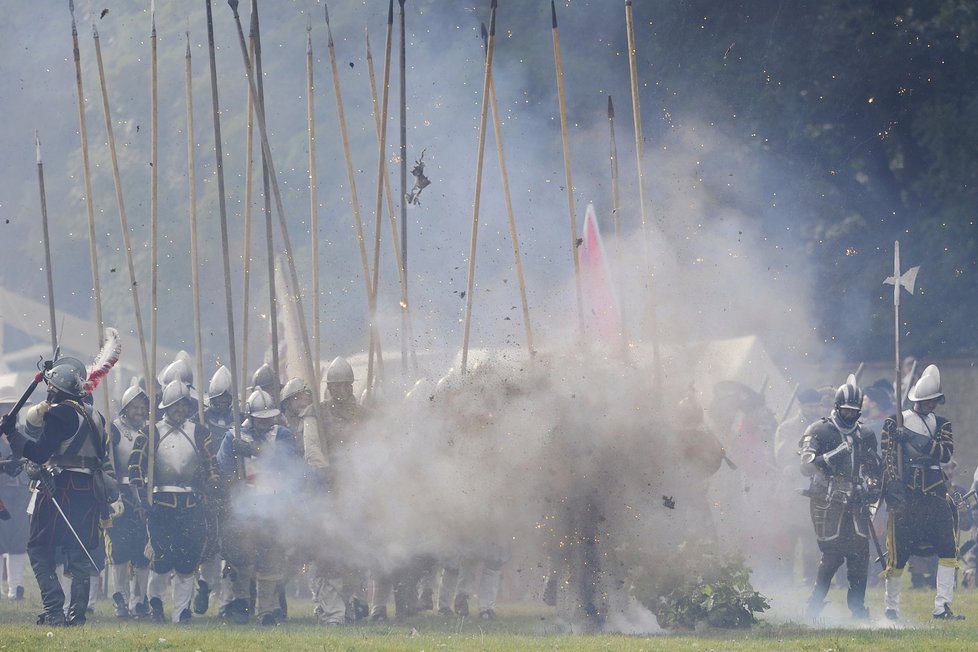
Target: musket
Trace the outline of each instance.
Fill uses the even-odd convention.
[[[48,300],[52,351],[57,350],[57,337],[53,277],[47,209],[40,141],[37,131],[35,131],[36,157],[38,176],[42,225],[43,241],[44,245],[46,277],[48,289]]]
[[[266,244],[266,258],[269,299],[269,322],[271,334],[271,355],[274,378],[272,396],[277,405],[279,394],[280,371],[277,291],[275,281],[275,261],[269,169],[269,160],[263,148],[262,153],[263,209],[265,218]],[[254,59],[253,70],[255,75],[257,93],[252,99],[252,107],[261,108],[261,114],[264,115],[264,94],[260,24],[257,0],[251,0],[251,21],[250,26]],[[298,294],[300,286],[294,285],[294,292]]]
[[[0,433],[8,433],[12,431],[16,425],[17,416],[37,387],[42,381],[44,377],[42,372],[47,371],[53,368],[53,361],[43,361],[41,369],[36,373],[32,381],[25,392],[21,396],[10,411],[0,419]]]
[[[865,368],[865,362],[861,361],[857,367],[857,368],[853,375],[858,384],[858,382]]]
[[[583,296],[580,262],[578,247],[578,236],[573,181],[571,167],[569,132],[563,70],[559,37],[559,30],[554,0],[551,0],[552,28],[552,37],[560,120],[563,151],[563,156],[570,231],[570,242],[573,261],[579,338],[583,341],[585,330]]]
[[[534,355],[533,333],[530,318],[524,273],[509,184],[509,179],[504,154],[504,147],[501,122],[494,81],[490,70],[489,81],[489,95],[497,153],[507,213],[507,218],[514,257],[514,265],[519,287],[524,325],[527,341],[527,346],[530,356]],[[488,41],[489,35],[484,23],[481,28],[487,54],[489,46]]]
[[[218,190],[219,210],[222,244],[222,258],[225,287],[226,319],[228,331],[229,359],[229,366],[231,373],[231,394],[236,398],[232,402],[232,419],[235,439],[240,439],[240,405],[238,401],[238,372],[235,341],[232,290],[229,251],[229,243],[223,163],[223,151],[220,120],[220,115],[212,8],[211,0],[205,0],[212,107],[215,142],[216,170]],[[243,477],[243,459],[238,471]],[[150,451],[155,447],[150,434]],[[152,485],[147,492],[148,497],[152,495]]]
[[[490,15],[490,24],[486,49],[484,80],[482,91],[482,101],[479,131],[479,138],[476,162],[476,174],[467,276],[467,290],[463,334],[463,341],[461,359],[461,374],[466,373],[472,309],[474,298],[474,286],[479,218],[484,158],[491,70],[494,49],[497,0],[491,0]]]
[[[23,468],[23,467],[26,462],[26,458],[15,458],[11,457],[0,461],[0,473],[4,473],[11,476],[15,476],[19,474]]]

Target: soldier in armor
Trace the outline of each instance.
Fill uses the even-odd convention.
[[[335,475],[339,469],[331,465],[331,455],[342,452],[354,444],[354,438],[364,419],[364,413],[353,392],[354,372],[349,363],[341,357],[336,357],[329,366],[326,375],[328,399],[321,404],[320,411],[323,421],[322,426],[306,419],[304,431],[305,450],[304,455],[311,474],[319,479],[325,489],[327,481],[334,487],[344,482],[343,477]],[[311,582],[316,614],[322,624],[339,625],[349,620],[356,621],[368,615],[366,596],[366,573],[361,569],[351,568],[327,552],[316,559],[316,574]]]
[[[305,418],[310,415],[314,398],[314,394],[305,381],[297,377],[289,380],[283,387],[281,392],[280,407],[283,424],[295,435],[296,443],[298,448],[297,453],[302,457],[304,453],[303,426]]]
[[[157,376],[159,388],[164,388],[174,380],[180,380],[190,390],[189,395],[189,400],[191,404],[191,419],[196,420],[198,412],[198,400],[194,394],[194,378],[188,354],[184,351],[180,351],[177,355],[176,359],[165,367]]]
[[[903,426],[898,426],[895,414],[885,421],[881,440],[885,465],[885,495],[888,509],[887,538],[888,565],[885,574],[885,616],[897,620],[903,571],[911,554],[935,555],[939,558],[936,582],[937,587],[933,612],[934,619],[961,619],[951,611],[957,564],[957,509],[949,492],[947,479],[941,467],[951,461],[954,448],[951,421],[934,414],[936,407],[945,401],[938,367],[930,364],[907,395],[913,407],[902,412]]]
[[[260,366],[254,373],[252,377],[252,383],[249,392],[253,392],[256,389],[261,389],[273,397],[278,396],[279,386],[279,381],[271,366],[266,363]]]
[[[147,494],[152,493],[152,505],[147,508],[147,520],[152,556],[148,586],[151,614],[154,622],[164,622],[163,597],[170,572],[174,573],[172,622],[189,622],[191,615],[190,607],[195,574],[202,555],[206,534],[202,502],[216,494],[218,486],[213,439],[209,437],[207,428],[190,420],[192,407],[188,386],[180,380],[172,380],[163,390],[159,406],[164,415],[151,429],[150,438],[138,435],[129,462],[130,483],[138,489],[142,503],[147,504]],[[153,448],[153,487],[148,486],[151,444]]]
[[[37,624],[52,625],[80,625],[85,623],[89,596],[91,574],[97,572],[90,557],[101,545],[100,517],[106,516],[104,489],[98,488],[100,474],[112,471],[105,447],[104,419],[83,401],[87,371],[78,359],[64,357],[43,375],[48,387],[47,399],[31,407],[26,416],[28,437],[14,429],[7,436],[14,455],[23,457],[40,466],[41,488],[32,499],[28,555],[40,589],[44,609]],[[56,551],[62,549],[66,574],[71,576],[69,607],[64,613],[65,595],[56,574]],[[55,500],[65,514],[59,512]]]
[[[144,506],[129,479],[128,464],[137,437],[144,434],[144,430],[149,414],[149,398],[138,384],[129,387],[123,395],[119,410],[119,416],[112,422],[110,429],[112,465],[119,470],[117,478],[123,504],[123,512],[115,517],[106,532],[106,549],[114,590],[112,597],[117,618],[127,618],[131,615],[142,617],[149,615],[148,600],[146,593],[149,571],[149,562],[144,553],[147,542],[147,537]]]
[[[866,505],[877,500],[881,469],[875,433],[863,427],[859,421],[863,394],[852,375],[836,392],[835,407],[830,416],[810,425],[803,435],[800,450],[802,473],[812,479],[809,491],[811,517],[821,555],[814,587],[808,602],[807,617],[814,618],[820,614],[833,577],[844,561],[847,567],[848,590],[847,603],[853,616],[862,619],[870,617],[865,601],[869,556],[869,513]]]
[[[222,484],[214,500],[208,501],[204,508],[207,536],[201,561],[193,603],[193,612],[202,615],[208,611],[211,592],[222,586],[221,554],[221,528],[225,519],[226,503],[225,486]],[[233,425],[232,395],[231,393],[232,381],[231,371],[223,364],[214,373],[209,383],[207,391],[207,406],[204,412],[205,425],[208,430],[210,440],[217,446],[223,439],[225,434]],[[224,595],[228,603],[231,599]]]
[[[256,588],[256,609],[259,623],[264,626],[275,625],[284,617],[279,597],[285,570],[285,546],[281,538],[282,530],[274,519],[285,510],[299,482],[300,467],[295,449],[295,439],[291,431],[278,423],[280,413],[269,394],[261,389],[256,389],[247,400],[248,418],[243,425],[238,439],[231,430],[226,432],[218,454],[218,465],[223,477],[231,484],[231,512],[226,525],[225,550],[234,599],[227,609],[234,623],[245,624],[249,621],[249,602],[252,579]]]

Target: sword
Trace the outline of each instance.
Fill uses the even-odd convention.
[[[887,551],[882,548],[877,535],[870,512],[868,504],[864,504],[862,510],[865,516],[867,525],[872,541],[877,552],[878,556],[874,561],[880,564],[883,570],[885,570],[887,565],[886,561]]]
[[[75,539],[94,568],[100,573],[102,570],[93,558],[84,544],[54,495],[53,472],[42,466],[39,479],[41,485],[47,493],[50,499],[64,520]]]

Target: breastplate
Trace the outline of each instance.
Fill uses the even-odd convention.
[[[116,475],[119,481],[124,484],[129,484],[128,469],[128,462],[132,452],[135,438],[141,431],[131,428],[123,422],[121,418],[117,418],[113,424],[120,434],[119,442],[114,445],[114,454],[113,463],[116,467]]]
[[[156,486],[196,487],[200,462],[199,454],[193,440],[194,432],[194,424],[188,420],[176,427],[165,420],[161,420],[157,425],[159,436],[155,457],[154,482]]]

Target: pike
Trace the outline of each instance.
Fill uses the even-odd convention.
[[[157,359],[158,319],[158,139],[157,33],[155,19],[155,0],[151,0],[151,55],[150,59],[151,81],[151,188],[150,211],[151,247],[151,306],[150,353],[148,362],[149,374],[146,379],[146,388],[150,401],[150,416],[148,432],[156,427],[157,405],[156,363]],[[155,446],[149,444],[148,467],[147,473],[148,483],[147,502],[152,506],[155,469]]]
[[[621,249],[622,249],[620,224],[620,196],[618,159],[614,120],[615,116],[614,107],[611,94],[608,99],[607,111],[610,133],[610,158],[612,189],[612,218],[615,235],[615,241],[618,257],[622,256]],[[621,326],[621,343],[623,355],[628,353],[628,339],[625,326],[626,322],[626,310],[624,301],[619,301],[619,318]]]
[[[903,404],[900,397],[903,397],[901,367],[900,338],[900,306],[901,288],[905,288],[913,296],[916,276],[919,271],[919,266],[910,267],[906,272],[900,272],[900,249],[898,239],[894,244],[893,275],[885,279],[882,283],[893,285],[895,365],[895,395],[901,402],[896,407],[896,427],[903,428]],[[891,438],[889,449],[886,453],[887,464],[885,468],[896,476],[890,480],[902,481],[902,446],[894,444]],[[895,469],[891,466],[895,460]]]
[[[275,382],[272,386],[272,397],[278,404],[281,361],[279,359],[278,338],[278,299],[275,284],[275,237],[272,227],[272,200],[269,191],[268,158],[262,149],[261,162],[262,190],[264,194],[265,228],[265,258],[268,268],[268,320],[272,338],[272,367],[275,371]],[[254,36],[254,52],[255,56],[254,69],[258,92],[252,102],[252,106],[261,106],[263,116],[265,112],[265,77],[262,73],[261,56],[261,29],[258,18],[258,0],[251,0],[251,32]],[[295,291],[298,296],[299,286],[294,285]],[[290,250],[289,258],[291,261],[292,255]]]
[[[649,288],[654,277],[650,249],[650,236],[646,211],[644,187],[644,168],[642,154],[643,141],[638,76],[636,57],[636,42],[634,27],[632,0],[625,0],[625,11],[633,118],[641,224],[643,233],[643,247],[646,259],[647,273],[650,279]],[[654,300],[649,300],[651,328],[653,341],[653,363],[655,386],[662,387],[662,370],[660,362],[659,337],[658,326],[654,308]]]
[[[417,361],[413,335],[413,326],[409,307],[407,279],[403,262],[391,189],[390,176],[385,165],[381,164],[383,172],[382,177],[392,238],[392,244],[399,280],[401,294],[400,303],[402,322],[401,345],[402,375],[407,373],[407,349],[409,341],[412,369],[417,372]],[[388,27],[385,47],[384,92],[383,110],[379,108],[376,87],[375,74],[368,33],[366,35],[367,63],[375,125],[379,142],[382,137],[385,143],[379,146],[382,161],[386,147],[386,125],[388,117],[388,107],[393,17],[393,0],[389,0]]]
[[[490,9],[490,24],[486,50],[484,80],[482,90],[482,102],[480,119],[478,151],[476,161],[476,174],[467,279],[467,288],[463,335],[463,343],[461,359],[461,374],[466,373],[472,309],[474,297],[474,279],[475,275],[478,231],[485,144],[492,60],[494,48],[497,4],[497,0],[491,0]]]
[[[585,329],[584,325],[582,285],[580,263],[578,248],[578,237],[573,182],[571,168],[570,149],[564,80],[559,37],[559,30],[554,0],[551,0],[552,26],[552,35],[560,118],[566,188],[569,216],[571,248],[573,259],[577,308],[579,338],[583,341]]]
[[[202,385],[204,381],[200,297],[199,273],[200,269],[197,214],[196,203],[196,191],[193,102],[192,79],[192,62],[188,28],[186,32],[185,80],[187,108],[187,150],[188,172],[188,198],[191,226],[191,241],[193,308],[196,354],[195,358],[196,368],[196,377]],[[204,400],[198,400],[198,423],[206,424],[204,413]]]
[[[78,113],[79,117],[79,130],[82,154],[90,255],[96,315],[96,325],[97,343],[100,349],[103,341],[104,322],[103,318],[101,290],[98,268],[98,257],[96,239],[93,196],[88,145],[87,125],[85,114],[85,101],[82,80],[82,75],[77,27],[74,12],[74,0],[69,0],[69,9],[71,16],[72,28],[73,56],[75,68]],[[103,406],[106,414],[109,413],[108,393],[103,391]]]
[[[129,227],[117,154],[102,55],[98,30],[93,23],[93,38],[102,99],[102,106],[112,169],[116,199],[127,262],[131,294],[137,330],[137,335],[140,345],[143,376],[150,377],[144,329],[138,291],[138,285],[133,260]]]
[[[269,319],[272,343],[271,350],[272,366],[274,373],[273,398],[277,403],[279,394],[280,370],[277,291],[275,284],[275,260],[269,170],[269,163],[264,150],[262,150],[262,171],[265,225],[266,235],[266,255],[269,297]],[[251,22],[250,27],[253,38],[254,69],[257,80],[257,94],[252,100],[252,107],[260,106],[264,115],[264,95],[260,27],[257,0],[251,0]],[[294,292],[299,293],[298,285],[294,285]],[[247,369],[243,377],[247,379]]]
[[[277,213],[292,284],[295,292],[299,286],[285,215],[268,137],[263,104],[259,101],[254,102],[263,152],[267,159],[270,181],[274,195]],[[305,366],[304,373],[311,386],[317,386],[311,356],[310,342],[301,302],[296,301],[297,314],[300,328]],[[258,96],[252,68],[250,64],[238,10],[238,0],[227,0],[233,13],[239,38],[239,43],[245,66],[249,89],[254,98]],[[318,417],[318,402],[313,404]]]
[[[218,193],[222,246],[223,269],[225,284],[226,319],[228,331],[229,365],[231,372],[231,396],[238,396],[238,384],[236,350],[234,333],[233,310],[229,253],[229,245],[223,163],[223,154],[220,118],[212,8],[211,0],[205,0],[210,75]],[[232,405],[232,413],[234,436],[236,440],[240,439],[240,409],[238,400],[233,400]],[[239,478],[244,476],[243,459],[239,458]]]
[[[253,169],[254,165],[253,146],[253,105],[250,91],[246,91],[246,106],[245,184],[244,203],[244,229],[243,291],[242,300],[243,306],[242,337],[243,341],[242,360],[242,378],[248,378],[248,366],[250,295],[250,270],[252,227]],[[255,56],[254,27],[253,24],[249,36],[249,59],[253,64]],[[247,400],[246,390],[242,387],[241,400],[243,404]]]
[[[383,359],[376,327],[376,297],[372,291],[370,267],[366,247],[359,202],[357,193],[344,111],[334,43],[328,12],[328,6],[324,1],[324,14],[328,37],[328,51],[332,73],[339,128],[342,142],[356,230],[368,302],[369,316],[369,344],[367,379],[367,388],[372,388],[374,377],[374,352],[376,349],[378,374],[383,377]]]
[[[514,256],[514,265],[518,280],[523,316],[524,326],[529,354],[534,355],[533,333],[530,319],[524,272],[509,184],[509,179],[504,154],[504,146],[501,122],[494,81],[490,73],[488,90],[493,123],[494,135],[497,147],[497,154],[507,212],[508,223]],[[486,50],[488,54],[488,33],[483,23],[481,29]]]
[[[48,301],[51,339],[53,352],[57,351],[57,327],[56,322],[52,263],[47,209],[40,141],[37,131],[35,131],[36,159],[37,164],[43,239],[45,258],[46,277],[48,290]]]
[[[400,160],[400,202],[401,234],[400,242],[402,271],[406,284],[409,280],[408,273],[407,197],[408,193],[407,183],[406,102],[406,48],[404,0],[398,0],[399,4],[399,108],[400,148],[399,152]]]
[[[318,185],[316,167],[315,132],[313,55],[311,35],[311,16],[307,16],[307,41],[306,60],[307,82],[307,121],[310,203],[311,254],[312,262],[312,299],[311,304],[313,311],[314,325],[312,337],[314,349],[313,354],[317,380],[321,377],[321,362],[319,305],[320,288],[318,233],[318,210],[317,203]]]

